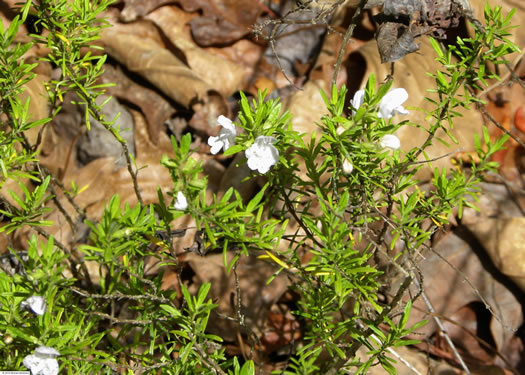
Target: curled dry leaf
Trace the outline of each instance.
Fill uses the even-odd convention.
[[[194,74],[210,85],[214,89],[225,97],[228,97],[240,89],[247,78],[245,69],[232,61],[227,59],[222,56],[197,46],[192,40],[187,23],[196,16],[183,12],[180,8],[173,6],[165,6],[154,11],[146,17],[156,24],[164,33],[173,44],[183,53],[188,65]]]
[[[246,180],[252,173],[245,162],[242,161],[245,159],[244,154],[240,153],[236,154],[232,162],[226,170],[221,179],[219,188],[219,192],[221,195],[227,191],[231,187],[235,188],[240,194],[244,201],[248,201],[256,192],[258,188],[258,180],[253,178]]]
[[[269,43],[264,54],[266,61],[278,69],[283,71],[292,80],[297,76],[305,75],[299,72],[299,65],[304,64],[303,72],[309,70],[313,58],[317,56],[320,46],[323,42],[323,36],[327,30],[323,27],[305,27],[305,22],[307,23],[317,19],[323,11],[327,11],[327,9],[313,7],[309,9],[304,9],[298,10],[293,2],[286,2],[280,14],[286,15],[281,23],[269,26],[262,31],[269,37],[274,38],[273,45]],[[330,18],[327,17],[320,22],[330,22]],[[296,11],[292,10],[296,7]]]
[[[500,271],[511,279],[520,287],[522,291],[525,291],[525,218],[521,217],[503,218],[490,218],[486,217],[472,223],[467,226],[473,233],[489,255],[493,263]]]
[[[134,82],[121,70],[110,65],[106,65],[102,80],[103,83],[116,83],[115,85],[106,89],[109,95],[115,96],[139,107],[144,115],[147,122],[149,138],[156,146],[161,133],[164,129],[163,124],[176,112],[175,108],[161,95],[149,88],[139,85]]]
[[[127,22],[131,22],[137,19],[145,16],[155,9],[156,9],[166,4],[173,3],[173,0],[150,0],[146,1],[142,0],[124,0],[124,7],[120,15],[120,20]]]
[[[515,333],[506,327],[518,328],[523,323],[523,316],[520,303],[512,292],[486,269],[484,261],[472,248],[478,246],[463,228],[447,234],[434,248],[435,252],[425,254],[425,260],[419,264],[419,272],[424,275],[425,287],[425,292],[432,304],[437,316],[449,317],[466,305],[473,302],[483,302],[476,291],[480,293],[506,326],[505,327],[493,317],[489,323],[492,334],[498,348],[503,348]],[[419,329],[416,338],[420,340],[433,334],[438,328],[432,317],[426,314],[427,308],[421,298],[415,302],[410,315],[408,326],[424,319],[428,319],[428,324]],[[389,294],[393,295],[397,290],[400,282],[394,282]],[[461,274],[450,266],[447,262],[461,270]],[[417,292],[415,287],[411,288],[414,296]],[[464,281],[465,276],[473,286]]]
[[[461,16],[457,6],[453,4],[453,0],[385,0],[383,10],[386,21],[380,24],[376,37],[378,48],[382,63],[397,61],[408,54],[417,51],[419,48],[414,39],[424,34],[433,34],[445,38],[445,30],[455,27],[459,24],[459,20]]]
[[[178,0],[182,7],[187,12],[193,12],[202,11],[202,16],[194,18],[190,23],[193,37],[200,46],[225,45],[230,44],[242,38],[250,33],[252,27],[256,22],[263,9],[259,3],[251,0]]]
[[[124,65],[131,71],[137,73],[145,78],[169,97],[186,108],[190,108],[196,101],[224,101],[216,95],[212,96],[214,89],[202,79],[185,64],[168,50],[153,40],[140,37],[120,30],[120,28],[115,27],[106,30],[102,35],[102,40],[108,53]]]

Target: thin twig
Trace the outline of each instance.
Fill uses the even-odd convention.
[[[476,108],[485,116],[498,128],[504,132],[507,135],[514,140],[523,147],[525,148],[525,143],[520,140],[519,137],[516,136],[509,131],[494,118],[484,107],[481,103],[476,102]]]
[[[195,337],[190,331],[186,331],[187,336],[188,335],[189,339],[193,341],[193,346],[197,351],[198,354],[201,359],[203,364],[211,370],[214,370],[215,374],[226,375],[226,374],[215,361],[208,356],[208,355],[197,342],[196,338]]]
[[[143,325],[150,325],[156,323],[154,322],[162,321],[166,321],[170,320],[166,317],[156,317],[155,320],[142,320],[126,319],[122,319],[116,318],[108,314],[103,313],[95,311],[91,313],[91,314],[102,318],[110,321],[115,324],[120,324]]]
[[[358,349],[363,345],[361,341],[365,340],[373,334],[373,330],[369,328],[361,335],[362,340],[355,340],[345,354],[345,358],[337,360],[326,373],[328,375],[334,375],[342,368],[346,366],[348,361],[350,361],[354,358],[356,354]],[[399,288],[396,294],[391,303],[387,305],[379,315],[370,325],[374,325],[376,326],[381,323],[384,322],[384,318],[397,306],[402,299],[402,297],[411,284],[413,279],[411,276],[405,278],[403,282]]]
[[[234,275],[235,281],[236,299],[235,308],[237,319],[239,326],[245,329],[249,334],[251,336],[252,342],[250,346],[250,352],[249,359],[253,358],[254,346],[256,344],[260,344],[259,340],[257,336],[250,327],[246,324],[245,317],[241,310],[242,306],[241,291],[237,270],[238,262],[232,268]]]
[[[331,86],[336,86],[337,76],[343,59],[344,53],[359,19],[362,10],[366,4],[367,0],[361,0],[359,5],[354,14],[351,20],[351,22],[347,29],[337,58],[332,77]]]
[[[430,313],[432,313],[432,317],[435,322],[443,334],[448,344],[455,356],[458,360],[461,366],[467,375],[470,375],[471,373],[469,369],[463,360],[447,332],[444,326],[439,318],[435,313],[435,311],[432,305],[425,292],[423,291],[421,294],[426,305]],[[417,287],[421,289],[421,285],[420,285],[418,280],[414,278],[414,282]]]
[[[143,295],[134,295],[124,294],[118,291],[111,294],[97,294],[89,293],[81,289],[74,287],[70,287],[70,290],[84,297],[88,298],[110,300],[116,300],[127,299],[136,301],[143,300],[147,300],[164,303],[171,303],[168,299],[149,294],[147,293]]]

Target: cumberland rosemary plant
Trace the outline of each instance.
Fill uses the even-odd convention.
[[[411,93],[389,81],[379,85],[373,75],[351,99],[345,86],[323,94],[327,110],[313,134],[300,134],[291,127],[291,114],[282,111],[279,99],[266,100],[263,92],[252,100],[241,94],[238,122],[219,116],[220,135],[208,139],[211,154],[240,155],[238,163],[246,163],[261,189],[247,200],[233,187],[219,196],[207,194],[208,183],[201,164],[195,157],[190,133],[172,141],[173,153],[159,161],[170,173],[174,185],[166,195],[159,187],[157,204],[143,205],[133,161],[113,119],[106,119],[96,101],[107,86],[96,83],[103,71],[105,55],[87,52],[107,24],[99,17],[112,1],[45,0],[25,2],[9,26],[0,29],[0,103],[2,111],[0,135],[0,188],[18,182],[21,193],[2,190],[3,233],[30,227],[34,234],[21,250],[10,245],[8,254],[2,256],[0,275],[0,368],[46,374],[69,373],[255,374],[257,365],[251,354],[245,358],[227,355],[223,338],[209,333],[206,326],[217,303],[210,298],[210,283],[201,284],[194,296],[178,273],[179,291],[162,288],[163,273],[149,273],[148,262],[157,257],[161,268],[167,264],[179,270],[178,255],[173,253],[172,238],[189,229],[172,226],[181,217],[192,217],[200,244],[192,249],[203,256],[212,251],[222,251],[225,270],[235,273],[242,257],[256,257],[275,266],[275,274],[285,273],[298,300],[292,312],[301,323],[303,336],[291,345],[284,374],[364,373],[373,365],[379,364],[390,373],[395,373],[391,349],[415,342],[407,337],[425,322],[407,326],[412,302],[404,293],[415,278],[415,255],[447,221],[455,207],[471,206],[483,174],[498,167],[489,157],[503,146],[506,137],[492,143],[486,129],[476,140],[477,162],[469,168],[435,169],[430,188],[420,188],[415,173],[428,161],[420,159],[442,129],[449,135],[458,107],[481,103],[474,94],[495,77],[490,65],[505,63],[504,57],[518,49],[507,38],[510,16],[504,19],[499,8],[485,10],[485,26],[477,25],[475,35],[446,48],[431,40],[444,70],[432,73],[436,84],[428,138],[421,147],[405,150],[395,133],[403,126],[421,126],[404,119],[409,112],[403,105]],[[74,92],[85,109],[85,122],[88,129],[90,116],[105,126],[122,145],[137,197],[138,205],[122,204],[117,194],[107,203],[103,216],[96,221],[77,206],[80,219],[89,227],[89,238],[83,246],[61,243],[45,232],[50,201],[61,207],[57,192],[66,190],[57,178],[39,164],[37,145],[29,142],[26,131],[44,127],[51,119],[32,121],[28,102],[18,99],[26,83],[33,79],[35,64],[26,64],[22,57],[34,42],[44,44],[50,51],[44,59],[61,73],[46,84],[53,117],[61,111],[64,94]],[[16,44],[13,37],[29,16],[35,31],[30,44]],[[392,299],[379,298],[392,276],[390,268],[403,276],[403,282]],[[243,332],[253,332],[247,325],[237,296],[235,321]],[[62,196],[73,204],[78,189],[74,188]],[[113,314],[116,308],[128,310],[129,318],[118,318]],[[258,339],[247,333],[252,351],[258,348]],[[365,357],[356,355],[361,347],[365,348]]]

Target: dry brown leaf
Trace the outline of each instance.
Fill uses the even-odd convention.
[[[90,115],[90,130],[82,133],[76,144],[78,160],[82,166],[95,159],[105,157],[111,157],[115,158],[115,168],[119,168],[126,165],[126,160],[119,142],[108,129],[94,118]],[[102,107],[101,112],[108,120],[115,119],[112,127],[116,129],[120,129],[120,135],[127,143],[129,153],[135,159],[134,123],[130,113],[115,97]],[[109,97],[105,95],[100,95],[96,100],[97,105],[101,105]]]
[[[171,98],[188,109],[193,101],[204,98],[212,88],[208,85],[195,74],[182,62],[167,50],[152,40],[121,32],[112,28],[105,31],[102,38],[107,52],[131,71],[137,73],[145,78]]]
[[[238,40],[251,32],[252,26],[256,23],[257,19],[264,9],[258,2],[254,2],[250,0],[177,0],[186,12],[193,12],[202,11],[202,16],[195,18],[190,22],[193,36],[197,43],[202,46],[221,45],[229,44]]]
[[[288,287],[288,279],[282,274],[278,275],[268,286],[267,281],[276,270],[274,266],[253,257],[242,256],[239,261],[237,271],[241,293],[242,311],[246,319],[246,325],[252,328],[255,334],[260,337],[266,321],[270,307],[278,300]],[[217,312],[232,317],[236,318],[234,301],[236,300],[235,279],[233,272],[227,274],[223,262],[223,254],[209,254],[204,257],[194,254],[188,254],[187,259],[195,274],[196,283],[190,290],[193,294],[198,286],[205,282],[211,282],[211,288],[209,296],[218,303]],[[212,317],[209,322],[208,327],[210,331],[221,336],[225,341],[235,341],[237,332],[241,329],[236,322],[223,318],[212,313]],[[234,254],[228,253],[227,258],[230,262]]]
[[[449,233],[433,248],[441,257],[433,253],[427,254],[419,266],[419,271],[424,277],[425,284],[424,289],[433,306],[437,316],[450,317],[464,306],[472,302],[481,302],[481,299],[473,288],[464,280],[465,276],[484,298],[505,325],[516,329],[523,323],[523,316],[520,303],[507,287],[489,273],[483,265],[481,260],[472,249],[468,241],[468,234],[462,229]],[[427,308],[421,298],[414,303],[410,318],[409,325],[424,319],[428,319],[428,324],[419,329],[417,338],[421,340],[421,334],[427,337],[436,331],[437,326],[432,317],[426,314]],[[493,317],[490,324],[491,331],[498,349],[502,349],[513,336],[514,332],[503,326]],[[442,259],[444,258],[464,274],[459,273]],[[398,290],[395,285],[393,291]],[[413,294],[417,293],[414,287]]]
[[[328,92],[328,85],[323,81],[317,80],[319,81],[308,81],[304,86],[302,90],[297,90],[288,100],[285,107],[292,113],[292,125],[294,130],[301,133],[305,133],[309,136],[314,131],[318,131],[318,127],[316,123],[319,123],[322,116],[326,114],[327,110],[322,97],[320,91]]]
[[[102,83],[115,83],[115,86],[109,87],[106,92],[110,95],[115,96],[139,107],[147,120],[149,139],[157,145],[160,132],[164,131],[164,122],[170,118],[175,112],[173,106],[163,97],[152,89],[139,85],[134,82],[124,73],[120,69],[107,65],[102,78]]]
[[[458,350],[465,361],[469,362],[474,361],[481,365],[490,365],[494,363],[495,355],[489,346],[484,346],[480,340],[484,340],[489,345],[491,344],[491,337],[479,337],[478,335],[486,334],[483,330],[483,325],[490,317],[490,313],[487,311],[482,303],[477,302],[464,306],[457,311],[445,321],[443,323],[445,330],[453,341],[459,346]],[[448,351],[453,355],[447,342],[438,335],[439,340],[436,340],[442,350]]]
[[[19,97],[22,103],[25,103],[28,97],[30,101],[28,113],[30,114],[29,121],[37,121],[49,117],[49,108],[47,92],[44,83],[50,79],[49,76],[40,75],[36,75],[33,79],[24,85],[24,90]],[[30,144],[35,144],[37,140],[38,134],[41,130],[40,127],[28,130],[25,134],[28,139]]]
[[[518,285],[525,292],[525,218],[521,217],[514,217],[512,218],[486,218],[479,220],[467,225],[487,252],[495,266]]]
[[[245,69],[232,61],[226,59],[222,56],[215,54],[198,46],[192,41],[187,24],[194,16],[183,11],[179,8],[174,6],[166,6],[156,10],[149,14],[146,18],[156,24],[166,35],[173,44],[183,52],[188,65],[192,71],[200,78],[225,97],[229,97],[235,92],[242,88],[244,82],[247,78]]]
[[[124,7],[120,15],[120,19],[125,22],[130,22],[134,21],[138,18],[145,16],[153,10],[158,8],[166,4],[173,3],[173,0],[150,0],[146,1],[142,0],[124,0]]]

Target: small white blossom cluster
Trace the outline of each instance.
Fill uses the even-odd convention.
[[[402,105],[408,98],[408,94],[406,90],[402,88],[397,88],[388,92],[382,99],[379,104],[378,118],[391,119],[394,115],[399,114],[405,115],[409,113]],[[379,143],[380,147],[395,150],[400,148],[400,141],[398,137],[392,134],[387,134],[382,137]],[[351,101],[351,104],[353,108],[352,113],[354,116],[356,111],[360,108],[364,101],[365,90],[358,90]],[[350,174],[354,168],[352,164],[346,157],[342,165],[343,172],[346,174]]]
[[[278,140],[274,137],[268,136],[258,136],[254,142],[245,152],[248,167],[252,170],[257,170],[259,173],[264,174],[269,171],[270,168],[278,162],[279,158],[279,153],[273,144]],[[217,121],[222,128],[217,137],[213,136],[209,137],[208,143],[211,147],[210,153],[217,154],[222,149],[225,151],[235,143],[236,130],[231,120],[226,117],[221,115]]]
[[[235,126],[230,119],[222,115],[220,115],[217,120],[218,124],[222,126],[222,128],[219,133],[218,137],[212,136],[208,138],[208,143],[211,147],[210,152],[214,155],[218,153],[222,147],[225,151],[235,143],[236,131]]]
[[[44,315],[46,310],[46,301],[44,297],[40,296],[32,296],[20,303],[20,307],[23,309],[29,310],[33,312],[34,314],[39,315]]]
[[[55,349],[51,347],[43,346],[39,346],[34,352],[34,354],[29,355],[25,357],[23,361],[23,365],[30,370],[32,375],[57,375],[59,370],[59,366],[56,357],[61,354]]]

